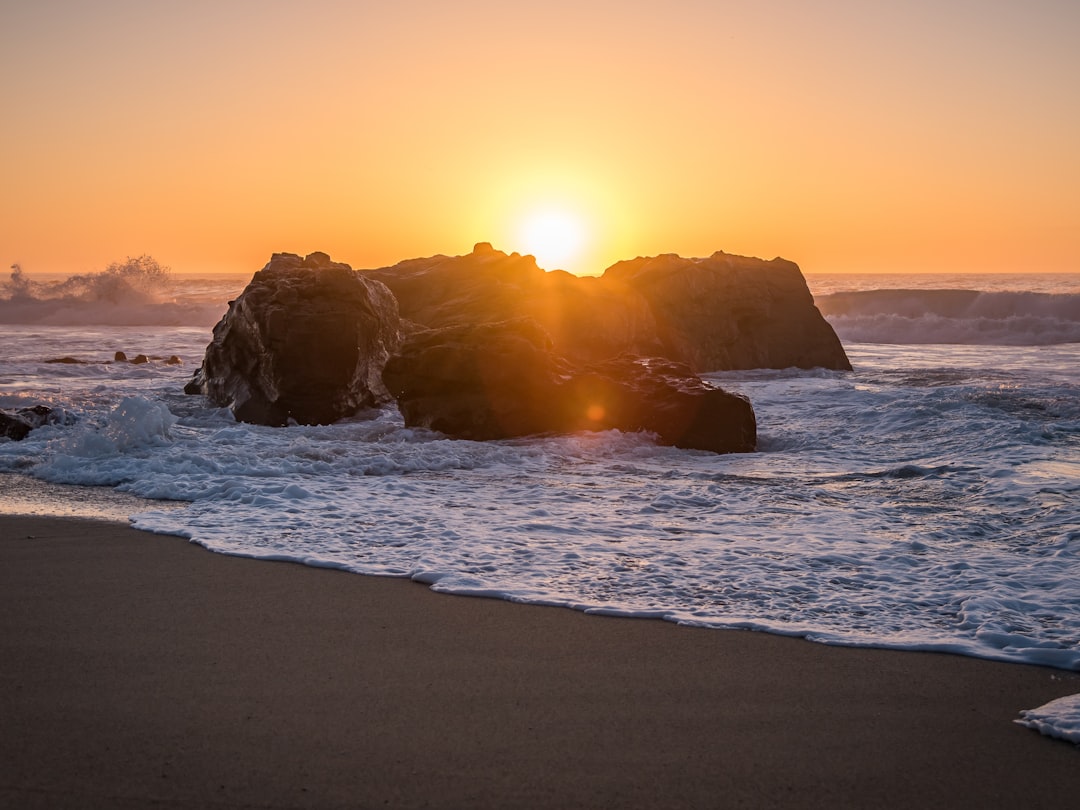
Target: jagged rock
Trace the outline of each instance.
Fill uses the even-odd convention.
[[[428,329],[529,317],[544,327],[561,355],[579,362],[596,362],[626,353],[661,356],[688,364],[696,372],[752,368],[817,367],[850,370],[850,364],[834,331],[817,310],[797,264],[780,259],[766,261],[717,253],[705,259],[685,259],[672,254],[617,263],[599,278],[574,276],[563,271],[543,272],[532,257],[495,251],[489,243],[478,243],[470,255],[416,259],[362,273],[385,283],[398,299],[402,317]]]
[[[284,425],[291,419],[303,424],[327,424],[390,399],[381,379],[382,367],[401,339],[396,300],[383,284],[354,272],[347,264],[333,262],[324,252],[302,257],[281,252],[259,271],[216,326],[202,366],[184,390],[188,393],[204,393],[217,405],[230,407],[238,420],[267,425]]]
[[[536,434],[615,429],[656,433],[661,442],[683,448],[728,452],[751,452],[756,446],[756,423],[751,405],[745,398],[708,387],[684,365],[662,359],[624,356],[577,369],[554,353],[551,338],[535,320],[519,320],[417,331],[406,338],[398,354],[389,360],[383,376],[408,425],[428,427],[453,437],[478,440],[501,439]]]

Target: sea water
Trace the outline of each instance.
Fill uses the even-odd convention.
[[[756,629],[836,644],[939,651],[1080,670],[1080,276],[867,276],[808,276],[811,287],[844,343],[855,371],[765,370],[709,374],[707,381],[750,398],[758,415],[760,452],[723,455],[658,446],[650,435],[602,432],[491,442],[453,441],[430,431],[405,427],[395,408],[362,413],[333,425],[272,428],[236,423],[229,412],[182,392],[209,340],[211,327],[247,279],[172,278],[166,290],[117,303],[87,294],[49,303],[48,289],[26,287],[0,299],[0,409],[50,404],[60,417],[20,442],[0,441],[0,488],[8,511],[25,510],[34,499],[12,483],[90,486],[90,490],[52,489],[47,495],[101,493],[103,514],[127,510],[137,528],[183,536],[218,552],[415,579],[443,592],[486,596],[613,615],[653,617],[703,627]],[[184,364],[111,362],[115,351],[161,358],[178,354]],[[950,288],[982,292],[982,300],[961,308]]]

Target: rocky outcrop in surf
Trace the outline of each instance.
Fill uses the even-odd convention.
[[[685,258],[672,254],[620,262],[607,269],[601,280],[634,293],[646,302],[655,324],[655,334],[647,337],[663,346],[662,355],[684,362],[698,372],[761,368],[820,368],[851,371],[851,365],[836,334],[817,308],[797,264],[780,258],[769,261],[717,252],[706,258]]]
[[[416,259],[362,273],[387,285],[398,299],[401,317],[430,329],[530,317],[545,328],[559,354],[578,361],[596,362],[625,353],[664,357],[685,363],[698,373],[735,369],[799,367],[850,370],[850,363],[835,332],[818,311],[797,264],[781,259],[765,260],[715,253],[707,258],[683,258],[673,254],[618,262],[599,277],[577,277],[561,271],[544,272],[531,256],[504,253],[480,242],[469,255]]]
[[[836,335],[818,312],[797,266],[778,258],[770,262],[718,253],[704,260],[669,255],[618,263],[597,279],[541,270],[531,256],[504,253],[480,242],[469,255],[411,260],[376,270],[356,271],[323,255],[275,254],[235,301],[215,328],[202,365],[185,391],[206,394],[215,404],[230,407],[238,420],[271,425],[330,422],[395,398],[407,424],[429,427],[455,437],[485,439],[588,430],[648,431],[673,446],[728,452],[753,450],[757,427],[749,401],[704,384],[695,373],[728,369],[802,367],[851,368]]]
[[[231,408],[238,421],[281,426],[290,420],[304,424],[326,424],[391,400],[380,376],[389,356],[397,350],[401,335],[396,301],[388,289],[379,282],[356,273],[348,265],[331,261],[326,253],[314,253],[306,257],[279,252],[259,271],[216,326],[202,365],[184,391],[205,394],[214,404]]]
[[[669,360],[625,355],[594,364],[574,365],[557,355],[547,332],[531,318],[420,331],[407,337],[400,350],[387,364],[383,377],[408,425],[427,427],[456,438],[487,440],[538,434],[617,429],[626,432],[651,432],[664,444],[721,453],[754,451],[756,444],[756,423],[753,409],[747,399],[706,385],[686,366]]]

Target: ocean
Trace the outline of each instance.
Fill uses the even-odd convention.
[[[749,397],[758,415],[760,450],[753,454],[721,455],[657,446],[648,435],[604,432],[483,443],[453,440],[405,426],[395,409],[364,413],[333,425],[271,428],[236,423],[229,413],[181,390],[201,361],[211,328],[250,276],[203,278],[178,274],[124,282],[89,274],[76,283],[23,275],[0,288],[0,410],[46,404],[60,417],[19,442],[0,440],[0,511],[127,518],[149,532],[180,535],[217,552],[419,580],[439,591],[720,628],[749,628],[832,644],[938,651],[1080,671],[1080,275],[807,275],[815,299],[842,339],[855,371],[761,370],[708,374],[706,380]],[[146,363],[112,362],[117,351],[149,358]]]

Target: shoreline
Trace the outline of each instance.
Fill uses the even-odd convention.
[[[1080,691],[1080,675],[1054,669],[942,654],[828,646],[765,633],[683,627],[658,620],[593,616],[566,609],[439,594],[415,582],[216,554],[185,540],[100,520],[2,515],[0,521],[0,747],[0,806],[40,807],[621,807],[786,806],[964,807],[1064,804],[1075,799],[1080,750],[1013,723],[1020,711]]]
[[[16,472],[0,472],[0,492],[4,501],[0,504],[0,518],[42,517],[47,518],[69,518],[98,521],[107,521],[123,527],[129,527],[131,515],[143,511],[177,508],[184,506],[183,502],[142,498],[107,486],[56,484]]]

